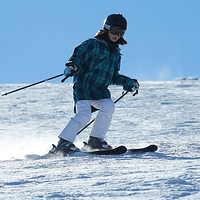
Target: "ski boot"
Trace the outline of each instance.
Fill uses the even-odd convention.
[[[67,153],[65,154],[70,154],[76,152],[80,152],[80,149],[75,146],[72,142],[65,140],[61,138],[60,139],[58,142],[57,148],[55,145],[51,145],[53,146],[51,150],[50,149],[49,153],[55,153],[53,154],[60,152]]]
[[[104,150],[108,149],[112,149],[113,148],[109,145],[108,144],[103,138],[99,138],[91,136],[90,135],[87,145],[92,149],[100,149]]]
[[[59,142],[58,140],[57,150],[66,151],[80,151],[80,149],[75,146],[72,142],[65,140],[61,138],[60,138]]]

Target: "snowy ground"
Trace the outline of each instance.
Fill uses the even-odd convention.
[[[72,85],[67,83],[63,84],[44,83],[0,98],[0,199],[67,199],[71,200],[82,199],[149,199],[200,199],[200,80],[188,80],[175,80],[167,82],[158,81],[146,82],[141,82],[141,88],[139,94],[135,98],[128,94],[116,104],[116,109],[111,126],[106,139],[113,146],[124,144],[129,148],[145,146],[149,144],[156,144],[159,148],[157,152],[140,155],[134,155],[126,154],[118,156],[106,156],[80,155],[62,158],[42,159],[37,156],[45,154],[51,147],[52,142],[56,144],[58,135],[73,114]],[[80,148],[83,140],[87,140],[90,127],[78,136],[75,143]],[[0,85],[0,92],[4,93],[22,86],[16,85]],[[123,88],[111,86],[113,100],[117,99],[121,94]]]

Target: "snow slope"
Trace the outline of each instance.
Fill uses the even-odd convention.
[[[78,155],[62,158],[42,159],[39,155],[45,154],[51,147],[52,143],[57,143],[57,137],[68,121],[73,115],[72,84],[64,84],[46,83],[5,96],[0,96],[0,195],[0,199],[89,199],[190,199],[200,199],[200,193],[200,81],[193,79],[180,80],[165,82],[159,81],[141,82],[141,88],[138,95],[134,97],[130,93],[117,103],[112,123],[106,139],[113,146],[124,144],[129,148],[136,147],[143,147],[149,144],[156,144],[159,148],[157,152],[140,155],[134,155],[126,154],[118,156],[108,156]],[[82,141],[86,140],[91,127],[89,127],[78,136],[75,143],[78,147],[82,146]],[[122,87],[110,86],[113,101],[121,95]],[[1,93],[7,92],[23,85],[0,85]]]

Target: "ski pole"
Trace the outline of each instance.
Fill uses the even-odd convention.
[[[63,76],[63,74],[58,74],[60,75],[57,75],[53,77],[48,78],[44,80],[31,84],[17,89],[3,94],[1,95],[3,96],[16,92],[22,90],[33,86],[47,81],[57,78],[61,76]]]
[[[76,134],[78,135],[79,134],[84,130],[91,124],[95,121],[96,118],[95,118],[92,120],[84,127]],[[127,91],[123,93],[118,99],[114,101],[115,104],[120,100],[129,92],[131,91]],[[133,94],[133,96],[137,95],[138,94],[138,90],[136,90]]]

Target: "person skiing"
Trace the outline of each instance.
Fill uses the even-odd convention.
[[[111,95],[108,86],[113,84],[123,86],[124,91],[133,91],[139,89],[139,84],[136,79],[132,79],[126,76],[119,74],[121,57],[119,45],[124,45],[128,43],[123,37],[127,28],[127,20],[120,14],[110,14],[104,21],[103,26],[103,30],[98,31],[94,38],[90,38],[85,41],[75,48],[73,54],[65,65],[64,74],[66,77],[73,76],[73,97],[76,108],[76,114],[68,123],[59,136],[59,142],[58,140],[57,150],[70,151],[70,150],[79,151],[79,149],[74,145],[74,141],[79,130],[83,128],[91,119],[91,106],[99,110],[91,131],[89,135],[88,144],[91,149],[108,149],[113,148],[105,141],[105,137],[111,122],[112,116],[114,112],[115,108],[114,102],[111,99]]]

